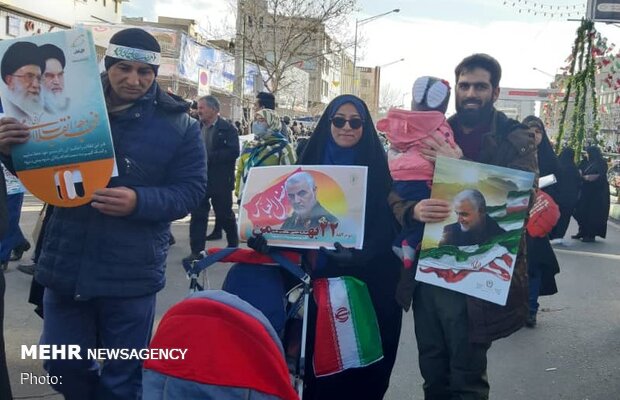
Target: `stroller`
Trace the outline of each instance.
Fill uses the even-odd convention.
[[[144,399],[300,399],[303,394],[307,313],[310,289],[310,278],[299,266],[299,254],[292,252],[276,252],[265,255],[246,249],[226,248],[222,249],[210,249],[203,259],[184,264],[190,283],[190,297],[171,308],[164,316],[151,343],[150,348],[187,348],[185,360],[148,360],[144,365]],[[228,272],[222,290],[204,290],[199,281],[200,272],[217,262],[235,263]],[[290,291],[285,291],[285,282],[290,286],[292,282],[296,283]]]

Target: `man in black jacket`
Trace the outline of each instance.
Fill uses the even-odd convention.
[[[235,163],[240,151],[238,132],[234,126],[219,116],[220,106],[219,101],[213,96],[204,96],[198,100],[198,115],[202,124],[202,131],[208,157],[208,183],[207,194],[199,206],[192,211],[190,225],[190,240],[191,254],[185,259],[190,260],[197,259],[200,253],[205,247],[208,218],[212,203],[217,221],[226,234],[228,247],[238,247],[238,236],[235,216],[232,210],[232,191],[234,187],[234,177]]]

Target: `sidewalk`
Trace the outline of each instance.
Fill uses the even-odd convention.
[[[565,235],[563,244],[559,244],[553,245],[553,248],[556,253],[561,252],[592,253],[603,256],[617,256],[620,262],[620,220],[616,220],[611,218],[608,221],[607,237],[604,239],[597,237],[595,243],[585,243],[579,240],[572,239],[569,237],[577,232],[577,222],[573,219]]]

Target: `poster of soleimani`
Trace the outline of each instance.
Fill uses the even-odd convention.
[[[72,207],[88,203],[94,191],[106,186],[112,174],[114,165],[114,151],[92,35],[89,31],[82,29],[64,31],[10,40],[0,41],[0,96],[6,117],[13,117],[30,127],[30,139],[26,144],[14,146],[12,152],[13,163],[18,176],[31,193],[40,199],[55,206]]]
[[[416,280],[453,290],[505,306],[532,192],[534,177],[533,173],[461,160],[439,157],[436,162],[431,193],[431,198],[447,200],[453,208],[450,217],[442,222],[425,224],[416,276]]]
[[[239,230],[241,240],[246,240],[253,235],[263,234],[270,245],[284,247],[317,249],[322,246],[333,250],[335,241],[346,247],[361,249],[363,243],[367,177],[367,166],[271,166],[250,168],[241,199],[239,215]]]

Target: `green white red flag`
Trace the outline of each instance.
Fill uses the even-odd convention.
[[[315,346],[313,362],[316,376],[325,376],[338,373],[347,369],[367,366],[383,358],[382,344],[375,312],[366,285],[361,281],[353,277],[346,276],[333,278],[322,278],[314,280],[313,285],[314,298],[318,308],[316,329]]]

